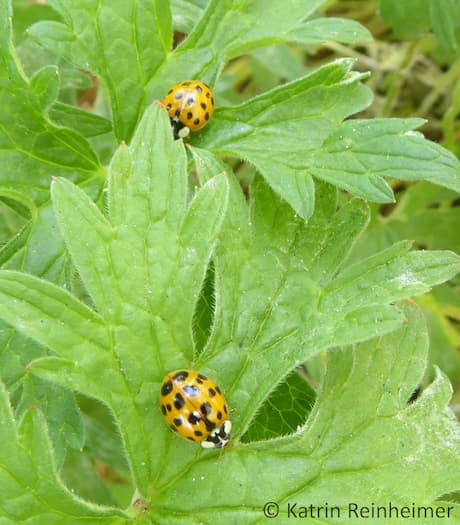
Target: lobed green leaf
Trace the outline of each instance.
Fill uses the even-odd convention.
[[[188,71],[188,78],[199,78],[213,85],[221,71],[225,62],[229,59],[257,48],[263,47],[290,40],[289,31],[311,15],[323,2],[323,0],[286,0],[282,4],[274,2],[269,3],[259,0],[210,0],[204,10],[196,10],[202,15],[186,39],[177,47],[169,58],[155,74],[147,87],[148,98],[152,99],[164,96],[164,89],[184,78],[183,72]],[[264,24],[258,23],[263,16]]]
[[[51,452],[51,447],[44,418],[40,412],[32,407],[16,426],[5,388],[0,383],[0,433],[2,444],[0,451],[0,483],[2,490],[0,497],[0,505],[2,516],[2,523],[13,525],[22,521],[28,521],[37,525],[66,523],[73,525],[84,523],[89,525],[120,524],[125,523],[126,516],[120,509],[97,506],[76,498],[62,483],[58,477]]]
[[[78,346],[83,344],[105,349],[109,348],[108,337],[103,324],[101,318],[72,295],[57,286],[24,273],[2,270],[0,274],[0,293],[2,300],[0,304],[1,316],[11,324],[22,330],[27,328],[28,335],[52,349],[65,347],[67,355],[79,354]],[[76,347],[69,347],[68,341],[73,341]]]
[[[273,189],[291,205],[298,214],[305,218],[311,217],[314,203],[314,187],[312,178],[325,180],[362,198],[377,202],[393,202],[393,191],[384,178],[412,180],[427,180],[460,192],[460,163],[450,152],[412,130],[423,122],[419,119],[402,119],[352,120],[342,123],[342,119],[357,109],[366,92],[357,82],[358,78],[347,78],[346,72],[351,63],[343,61],[325,66],[303,79],[292,82],[233,108],[219,110],[198,144],[219,153],[244,158],[255,165]],[[354,101],[347,106],[348,96]]]
[[[306,77],[281,86],[238,106],[215,111],[215,116],[200,141],[199,145],[222,155],[240,157],[254,164],[274,190],[288,202],[298,214],[305,218],[311,217],[314,206],[314,187],[311,177],[314,172],[311,168],[312,157],[336,127],[345,117],[366,106],[369,101],[369,92],[359,83],[360,75],[349,74],[352,62],[348,60],[340,60],[321,68]]]
[[[142,0],[138,2],[87,0],[81,0],[69,3],[64,0],[53,0],[48,3],[60,14],[64,22],[39,22],[29,29],[29,34],[45,46],[50,48],[70,62],[95,74],[103,83],[110,98],[115,133],[119,140],[130,140],[135,126],[148,102],[145,98],[144,86],[159,66],[166,58],[172,43],[172,32],[169,2]]]
[[[129,149],[122,145],[112,165],[107,219],[85,193],[62,178],[53,183],[53,199],[58,221],[79,274],[91,297],[98,313],[85,306],[62,289],[31,276],[4,271],[0,277],[4,279],[4,308],[0,308],[0,316],[15,327],[54,351],[57,356],[36,359],[30,366],[32,371],[41,377],[81,391],[104,402],[113,412],[123,438],[132,472],[139,489],[146,494],[148,483],[162,458],[162,448],[148,436],[166,434],[159,410],[150,417],[152,402],[158,392],[158,385],[167,372],[194,358],[194,348],[191,328],[195,307],[227,202],[227,180],[224,174],[213,178],[197,193],[188,206],[185,199],[187,187],[185,155],[182,144],[173,140],[166,112],[158,105],[153,105],[147,112]]]
[[[200,359],[201,367],[209,367],[211,377],[223,368],[228,371],[224,380],[226,391],[245,407],[246,415],[239,411],[235,417],[243,429],[268,393],[264,385],[275,384],[297,364],[326,348],[344,341],[355,342],[392,330],[401,323],[402,316],[391,304],[396,300],[425,292],[430,285],[449,278],[459,271],[459,258],[452,254],[407,253],[411,244],[400,244],[340,272],[355,239],[367,222],[367,210],[358,201],[351,201],[338,214],[329,206],[334,194],[330,187],[322,188],[324,208],[318,207],[307,226],[259,180],[252,187],[250,217],[236,184],[231,184],[230,207],[235,211],[224,223],[215,263],[216,281],[216,316],[212,334]],[[250,378],[252,371],[274,379],[263,383],[247,381],[238,372],[242,367]],[[209,156],[194,148],[200,171]],[[350,282],[351,295],[346,288],[345,282]],[[234,369],[235,382],[229,381]],[[276,361],[276,369],[269,365]],[[333,294],[337,286],[338,296]]]
[[[433,142],[426,140],[420,133],[412,131],[424,122],[419,119],[383,119],[371,120],[360,119],[346,122],[327,138],[319,151],[315,152],[312,161],[312,175],[332,183],[368,200],[379,202],[393,201],[393,192],[383,178],[411,180],[425,180],[460,192],[460,164],[453,154]],[[376,190],[381,187],[381,191]]]
[[[59,83],[59,79],[56,68],[52,66],[40,70],[30,81],[24,76],[12,45],[11,28],[11,18],[5,15],[11,10],[8,0],[3,0],[0,4],[2,38],[0,42],[0,51],[3,63],[0,75],[0,105],[2,109],[0,116],[0,141],[2,145],[0,152],[0,184],[28,194],[39,204],[47,200],[50,175],[64,175],[78,182],[85,179],[98,169],[98,162],[94,153],[85,139],[70,129],[58,127],[51,123],[47,115],[47,109],[55,100]]]
[[[458,505],[438,498],[460,484],[460,436],[458,423],[446,406],[450,396],[450,387],[441,373],[413,405],[406,402],[423,375],[426,362],[428,339],[422,315],[412,304],[403,308],[408,322],[394,333],[352,348],[329,354],[326,375],[316,404],[306,424],[293,435],[268,441],[234,446],[219,458],[201,458],[183,471],[157,494],[156,508],[152,509],[152,518],[159,523],[171,523],[178,514],[178,500],[171,501],[171,493],[185,495],[184,512],[191,513],[203,523],[212,523],[216,516],[229,522],[261,523],[264,506],[269,500],[279,504],[279,520],[289,521],[289,504],[299,507],[313,505],[314,509],[325,504],[325,494],[334,494],[334,505],[340,508],[342,522],[347,518],[350,501],[364,506],[387,505],[390,500],[395,507],[408,506],[451,507],[451,519],[458,520],[460,516]],[[428,525],[431,521],[422,515],[416,522]],[[402,517],[390,520],[396,524],[405,523]],[[351,515],[348,521],[358,523]],[[209,487],[216,487],[219,479],[219,491]]]

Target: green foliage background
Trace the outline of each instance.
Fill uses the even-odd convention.
[[[460,524],[460,362],[459,225],[460,1],[423,0],[282,0],[50,0],[45,4],[19,0],[0,0],[0,405],[0,524],[264,523],[264,504],[272,500],[280,506],[274,523],[290,523],[288,503],[338,506],[344,511],[340,521],[322,515],[321,523],[362,523],[346,514],[347,504],[452,507],[451,517],[438,523]],[[232,408],[233,438],[226,451],[204,451],[170,433],[158,409],[159,386],[167,371],[193,367],[217,380]],[[174,141],[165,110],[157,102],[175,82],[196,77],[214,86],[218,106],[211,122],[186,142]],[[424,517],[413,520],[393,518],[388,523],[433,523]]]

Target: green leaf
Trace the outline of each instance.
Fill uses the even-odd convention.
[[[0,513],[3,523],[11,525],[25,521],[39,525],[65,523],[71,525],[84,522],[88,524],[112,525],[125,523],[125,515],[120,509],[96,506],[77,498],[63,486],[56,472],[51,451],[51,447],[44,418],[38,410],[31,409],[24,416],[16,427],[4,386],[0,383],[0,436],[2,444],[0,451],[0,484],[2,488],[2,496],[0,500]]]
[[[389,214],[388,210],[373,207],[373,217],[369,227],[359,241],[354,252],[354,259],[360,259],[387,247],[398,240],[412,239],[417,247],[432,250],[451,249],[456,252],[460,252],[460,241],[455,228],[460,218],[460,211],[454,204],[458,193],[426,182],[411,185],[406,191],[398,194],[398,201]]]
[[[31,372],[103,402],[112,414],[120,433],[137,495],[133,511],[158,524],[190,521],[190,512],[204,523],[216,523],[216,513],[227,522],[260,521],[268,494],[281,503],[297,492],[302,501],[324,501],[324,486],[337,492],[337,505],[345,505],[353,495],[365,502],[374,466],[379,499],[392,500],[396,480],[409,468],[411,484],[396,494],[396,502],[431,502],[459,483],[457,467],[446,475],[444,464],[458,465],[458,425],[445,410],[449,395],[448,383],[441,375],[428,392],[409,408],[405,403],[425,372],[426,336],[422,320],[412,310],[393,303],[453,276],[459,269],[458,257],[448,253],[410,253],[408,243],[401,243],[351,266],[346,258],[369,220],[368,206],[356,198],[337,208],[337,188],[318,182],[315,211],[307,223],[258,176],[249,189],[249,205],[235,177],[211,152],[190,146],[202,185],[193,195],[188,194],[186,155],[182,141],[174,141],[165,109],[154,103],[145,113],[130,146],[121,145],[111,165],[106,217],[84,192],[61,178],[53,183],[53,200],[60,228],[76,267],[94,305],[93,310],[56,285],[19,272],[0,271],[0,317],[53,351],[54,355],[30,363]],[[157,408],[160,384],[166,372],[183,367],[194,367],[218,381],[232,409],[234,435],[231,447],[221,456],[171,434]],[[307,424],[287,438],[244,444],[239,441],[273,390],[302,362],[324,350],[372,339],[360,348],[333,353],[322,391]],[[214,260],[216,305],[213,327],[205,348],[199,354],[194,347],[193,318],[211,256]],[[347,472],[351,483],[344,483],[342,472]],[[433,458],[423,449],[428,441]],[[377,442],[383,458],[374,452]],[[247,483],[256,488],[248,494]]]
[[[100,116],[67,104],[56,102],[51,108],[49,113],[52,121],[60,125],[65,125],[76,130],[85,137],[92,137],[110,132],[113,129],[110,121]]]
[[[148,99],[162,98],[167,87],[184,78],[184,70],[189,78],[200,78],[212,85],[214,85],[226,61],[241,54],[265,47],[292,41],[290,32],[295,30],[323,4],[323,0],[285,0],[282,4],[270,3],[268,7],[266,2],[259,0],[211,0],[200,18],[189,35],[174,51],[167,62],[157,71],[147,87]],[[260,20],[265,21],[261,25]]]
[[[160,524],[185,522],[175,518],[179,512],[192,513],[201,523],[212,523],[218,517],[228,523],[258,523],[264,521],[263,506],[269,501],[277,502],[280,513],[278,519],[285,524],[294,517],[288,514],[289,504],[307,508],[312,504],[315,512],[320,505],[324,509],[326,493],[328,504],[339,508],[341,520],[332,520],[322,515],[322,522],[358,523],[359,519],[349,515],[350,503],[370,507],[374,504],[388,507],[390,501],[394,507],[410,506],[451,507],[451,518],[458,520],[460,516],[458,505],[443,500],[442,496],[460,485],[460,450],[459,425],[447,407],[451,391],[445,378],[439,371],[435,380],[414,404],[407,404],[408,399],[424,373],[428,343],[423,318],[417,309],[409,305],[404,308],[408,322],[392,334],[352,348],[329,354],[326,374],[315,407],[306,424],[294,434],[288,437],[233,447],[215,461],[203,458],[195,462],[190,469],[183,469],[178,476],[158,493],[151,519]],[[184,496],[183,511],[177,498],[171,498],[171,492]],[[416,522],[425,525],[433,523],[433,519],[423,519]],[[408,519],[394,518],[391,523],[405,523]],[[209,490],[219,482],[219,490]]]
[[[456,34],[459,24],[458,22],[460,13],[460,2],[457,0],[446,0],[442,3],[432,0],[430,0],[429,7],[429,12],[433,31],[438,39],[441,46],[446,50],[452,52],[456,52],[459,46],[459,42]]]
[[[352,20],[329,17],[327,18],[318,18],[306,21],[292,29],[289,33],[289,37],[296,42],[308,44],[319,44],[329,40],[346,43],[354,43],[372,41],[372,34],[362,25]]]
[[[340,60],[321,68],[301,79],[274,89],[237,107],[218,109],[199,142],[200,147],[208,148],[219,154],[240,157],[254,164],[274,190],[288,202],[298,214],[305,218],[311,217],[314,205],[314,187],[311,176],[311,159],[315,151],[321,149],[323,143],[344,118],[366,106],[369,101],[369,92],[359,82],[360,76],[349,72],[353,61]]]
[[[122,388],[117,383],[118,379],[113,372],[114,364],[108,363],[104,357],[109,347],[108,332],[98,316],[66,291],[52,284],[29,275],[11,271],[0,271],[0,316],[12,326],[27,336],[32,338],[44,346],[38,348],[19,337],[11,337],[10,331],[6,331],[4,340],[7,352],[5,358],[12,351],[19,352],[24,346],[27,351],[22,359],[34,359],[34,373],[38,373],[40,362],[52,360],[57,358],[40,358],[44,353],[43,347],[53,350],[62,348],[62,354],[66,359],[68,378],[64,386],[84,391],[96,387],[99,397],[105,400],[110,396],[109,392]],[[73,425],[72,420],[68,413],[62,413],[65,424]],[[102,374],[106,379],[106,389],[99,381]],[[55,388],[53,394],[49,391],[48,395],[58,395]],[[59,453],[58,459],[62,459],[62,448]]]
[[[442,373],[427,368],[428,338],[423,318],[414,303],[396,304],[446,281],[460,271],[459,258],[451,252],[411,251],[407,237],[436,250],[457,248],[458,160],[414,131],[420,120],[343,120],[367,106],[371,97],[349,60],[336,61],[305,76],[301,57],[305,47],[331,38],[350,43],[369,39],[369,33],[353,21],[313,18],[324,0],[196,0],[171,2],[175,27],[191,33],[173,50],[169,1],[49,0],[60,20],[40,22],[32,29],[34,37],[60,56],[56,61],[23,39],[21,65],[11,35],[11,3],[0,0],[0,179],[1,215],[8,223],[0,230],[1,242],[15,235],[0,251],[0,369],[16,412],[15,421],[4,387],[0,385],[0,523],[11,524],[173,524],[263,523],[263,506],[269,499],[279,503],[279,523],[290,522],[288,501],[323,505],[328,498],[345,513],[348,503],[445,506],[444,494],[460,490],[459,425],[447,408],[451,387]],[[161,382],[166,372],[183,367],[197,369],[216,380],[228,400],[233,426],[232,442],[224,452],[204,450],[170,433],[158,408]],[[215,83],[227,60],[257,49],[257,53],[232,63],[229,69],[257,65],[251,89],[265,91],[283,80],[293,80],[236,107],[219,107],[209,126],[185,141],[173,141],[167,112],[152,100],[186,74]],[[428,313],[432,358],[457,381],[459,368],[455,353],[460,305],[454,282],[418,299]],[[120,145],[111,161],[115,138],[108,120],[71,106],[83,69],[97,74],[103,86],[96,110],[112,115]],[[383,216],[358,198],[338,198],[337,187],[378,203],[394,199],[388,179],[427,179],[450,190],[421,185],[399,193],[401,200]],[[456,17],[430,1],[433,31],[451,47],[455,41]],[[313,358],[328,364],[317,394],[296,371]],[[214,154],[249,161],[236,176]],[[460,506],[452,504],[455,514],[448,523],[460,523]],[[99,162],[110,162],[108,185]],[[425,388],[416,401],[411,394],[421,383]],[[432,525],[433,519],[421,519],[416,524]],[[130,514],[108,506],[116,502]],[[336,521],[323,516],[306,521]],[[100,161],[85,137],[98,149]],[[48,191],[53,177],[52,206]]]
[[[2,270],[0,274],[0,314],[2,318],[22,331],[27,324],[27,335],[53,350],[64,348],[65,356],[71,358],[77,358],[81,352],[80,347],[84,346],[89,352],[109,348],[109,337],[101,318],[95,313],[69,293],[53,284],[24,273]],[[80,363],[85,366],[91,363]]]
[[[14,39],[16,45],[22,44],[23,40],[27,38],[25,34],[27,27],[34,23],[44,19],[52,19],[57,16],[53,10],[48,5],[36,3],[32,4],[26,0],[13,0],[14,15],[13,19]]]
[[[387,249],[356,264],[343,271],[333,284],[325,288],[320,307],[324,308],[328,306],[340,307],[352,310],[373,304],[386,303],[390,297],[397,300],[403,299],[413,295],[420,295],[429,291],[431,286],[445,281],[457,274],[460,270],[460,258],[452,252],[442,251],[438,252],[434,251],[425,252],[421,251],[408,252],[412,244],[404,240]]]
[[[294,433],[305,423],[308,413],[313,406],[316,396],[315,391],[301,375],[300,373],[293,372],[272,392],[256,415],[249,428],[242,438],[243,442],[259,441]]]
[[[169,3],[161,0],[141,0],[137,2],[116,1],[80,0],[70,3],[63,0],[53,0],[48,3],[62,16],[64,23],[56,22],[40,22],[29,28],[29,33],[43,45],[54,50],[70,62],[82,68],[89,70],[101,80],[110,98],[115,133],[119,140],[129,140],[136,124],[148,102],[145,98],[144,87],[160,64],[164,62],[172,44],[172,30]]]
[[[383,177],[411,180],[424,179],[460,192],[460,163],[449,151],[432,142],[412,130],[424,122],[419,119],[400,119],[352,120],[342,123],[342,119],[359,108],[355,106],[365,93],[357,81],[344,76],[350,64],[345,61],[325,66],[303,79],[282,86],[237,107],[219,110],[199,142],[200,146],[207,147],[220,154],[236,156],[253,163],[276,192],[290,203],[296,212],[307,219],[313,211],[313,187],[312,176],[334,184],[368,200],[379,202],[393,202],[393,192]],[[347,104],[348,96],[353,100],[353,108]]]
[[[299,78],[305,74],[305,67],[303,61],[303,56],[297,47],[296,48],[282,44],[259,49],[251,53],[250,57],[250,61],[252,81],[256,86],[257,91],[263,92],[268,90],[279,84],[283,81],[290,81]],[[235,96],[235,94],[230,91],[230,95]],[[223,96],[219,93],[219,99]]]
[[[83,424],[73,394],[57,385],[42,380],[29,374],[23,382],[23,390],[20,401],[16,410],[16,414],[23,415],[30,407],[39,408],[46,418],[49,426],[49,435],[54,453],[54,459],[59,471],[66,456],[67,449],[81,449],[84,443]]]
[[[0,71],[0,105],[2,109],[0,116],[0,141],[2,145],[0,152],[0,183],[5,186],[26,193],[39,204],[43,203],[48,197],[50,174],[66,176],[77,182],[83,181],[98,169],[98,162],[94,153],[85,139],[72,130],[52,125],[46,113],[46,108],[52,104],[57,93],[57,77],[55,68],[51,66],[39,71],[30,82],[25,77],[13,49],[11,37],[11,18],[6,15],[11,11],[8,0],[1,0],[0,5],[1,18],[0,27],[2,37],[0,41],[0,53],[2,64]]]
[[[33,277],[5,271],[0,273],[0,282],[4,283],[4,297],[0,304],[0,316],[21,331],[54,351],[59,356],[37,359],[29,366],[33,373],[101,400],[110,408],[120,428],[132,472],[138,488],[146,494],[148,481],[163,457],[162,448],[149,437],[158,434],[160,411],[146,419],[143,414],[151,412],[152,399],[165,373],[193,359],[192,319],[213,246],[225,211],[227,198],[227,178],[223,175],[213,178],[196,194],[188,206],[186,200],[187,184],[185,154],[182,142],[173,140],[166,111],[158,105],[153,105],[145,114],[130,148],[122,145],[112,165],[107,220],[83,191],[64,180],[55,180],[53,187],[53,198],[59,223],[76,267],[99,313],[92,311],[62,289]]]
[[[49,106],[54,103],[58,93],[59,83],[58,69],[54,66],[50,66],[39,70],[35,73],[30,82],[30,89],[37,95],[40,104],[44,111],[48,110]]]
[[[63,239],[58,233],[58,229],[50,202],[36,208],[30,198],[19,192],[4,190],[0,191],[28,207],[31,213],[32,220],[28,222],[24,228],[4,246],[0,252],[0,260],[4,269],[20,270],[40,276],[59,284],[67,284],[69,276],[69,259],[64,247]],[[4,365],[2,369],[2,378],[8,386],[18,382],[25,373],[25,366],[33,359],[46,355],[46,349],[21,335],[10,328],[2,325],[0,332],[0,351]],[[93,188],[101,183],[97,179],[85,187],[93,196],[97,194]]]
[[[322,148],[314,155],[312,173],[316,176],[337,185],[371,201],[386,202],[393,200],[391,189],[382,177],[409,180],[427,180],[456,191],[460,191],[460,164],[454,155],[434,142],[428,141],[420,133],[412,131],[424,122],[419,119],[384,119],[366,120],[347,121],[325,140]],[[379,185],[383,190],[378,190]]]
[[[430,362],[438,366],[449,378],[454,385],[460,384],[460,358],[458,350],[460,343],[460,336],[457,325],[460,320],[460,297],[457,289],[453,286],[447,284],[436,289],[430,294],[425,295],[417,299],[417,303],[423,308],[427,322],[430,336]]]
[[[403,3],[396,0],[380,0],[380,11],[383,18],[392,28],[398,37],[417,39],[430,30],[432,30],[437,38],[441,47],[450,53],[454,53],[458,50],[459,42],[456,32],[458,31],[458,22],[460,11],[460,3],[456,0],[444,0],[440,2],[436,0],[407,0]],[[412,15],[417,12],[417,16]]]
[[[201,18],[203,10],[204,10],[209,0],[171,0],[171,7],[173,19],[173,24],[175,29],[183,33],[189,33],[199,18]]]
[[[233,0],[211,0],[206,11],[190,36],[179,51],[181,52],[206,45],[215,49],[219,49],[224,58],[228,59],[270,42],[273,43],[286,36],[290,29],[309,16],[322,4],[323,0],[290,0],[282,5],[271,4],[267,6],[266,2],[259,0],[246,0],[242,2]],[[208,21],[211,17],[220,22],[213,33]],[[264,24],[258,23],[263,16]]]
[[[451,249],[456,252],[460,253],[460,240],[457,229],[460,219],[460,209],[454,204],[459,194],[427,182],[422,182],[409,186],[408,190],[398,193],[398,201],[395,207],[390,210],[373,209],[373,218],[369,227],[358,241],[352,254],[353,260],[359,261],[373,253],[386,248],[396,241],[409,238],[414,240],[414,245],[422,249],[429,250]],[[431,294],[421,297],[417,301],[422,306],[427,317],[431,343],[431,362],[438,365],[449,377],[455,385],[460,379],[460,358],[457,351],[459,340],[458,332],[455,325],[460,316],[460,300],[454,283],[433,290]]]
[[[214,313],[214,305],[215,301],[214,294],[214,269],[212,264],[211,264],[206,275],[205,281],[202,288],[199,299],[196,305],[193,322],[193,331],[195,343],[198,353],[202,350],[210,334]]]
[[[398,0],[380,0],[380,13],[382,17],[392,28],[396,35],[405,38],[417,38],[430,29],[430,19],[429,12],[430,0],[405,0],[403,3]],[[417,16],[413,15],[417,12]]]
[[[128,473],[129,467],[124,454],[123,445],[112,414],[109,411],[106,406],[93,399],[78,395],[78,405],[81,411],[81,417],[84,425],[85,441],[85,450],[90,456],[123,473]]]
[[[94,202],[81,190],[65,179],[55,179],[52,185],[52,197],[57,220],[62,230],[63,237],[69,239],[67,246],[75,264],[80,271],[93,301],[103,314],[111,307],[113,300],[112,294],[117,290],[111,288],[112,281],[109,275],[111,260],[105,260],[106,248],[107,243],[113,235],[112,227],[104,217]],[[80,251],[81,238],[79,234],[83,236],[85,242],[93,247],[93,252]],[[98,265],[104,264],[103,268],[93,268],[92,258]],[[71,215],[66,213],[67,210],[75,210]]]
[[[198,361],[200,367],[208,370],[211,377],[217,376],[219,370],[227,370],[222,382],[225,392],[229,392],[236,406],[241,407],[235,415],[235,427],[244,432],[271,388],[299,364],[327,348],[363,340],[394,330],[403,320],[401,313],[392,303],[397,300],[426,292],[431,285],[448,279],[460,271],[460,259],[453,254],[408,252],[411,243],[402,243],[352,266],[344,267],[347,255],[367,222],[367,208],[358,200],[350,201],[336,213],[334,190],[328,186],[319,185],[319,197],[314,214],[308,224],[296,217],[290,208],[272,193],[258,178],[251,188],[251,205],[249,218],[244,199],[236,183],[232,182],[229,206],[234,212],[226,219],[215,259],[216,309],[213,331]],[[208,153],[192,148],[200,172],[219,169]],[[265,377],[264,383],[253,379],[261,376]],[[238,374],[243,367],[245,375]]]
[[[190,26],[190,14],[193,9],[195,19],[202,15],[187,38],[168,56],[172,41],[171,20],[168,2],[119,2],[99,5],[96,0],[74,2],[70,7],[62,0],[52,0],[51,4],[62,17],[64,22],[38,22],[29,29],[29,34],[41,44],[81,68],[88,69],[101,80],[109,95],[114,123],[114,130],[118,139],[129,141],[135,126],[148,103],[163,96],[168,87],[182,78],[187,68],[189,78],[201,78],[213,85],[225,62],[231,58],[258,48],[293,40],[303,41],[314,33],[315,39],[335,37],[330,23],[335,26],[335,36],[346,41],[369,39],[369,34],[358,24],[350,21],[316,22],[306,28],[301,24],[322,4],[324,0],[290,0],[282,6],[272,6],[268,10],[266,3],[259,0],[211,0],[203,12],[202,6],[189,5],[181,10],[182,2],[173,6],[183,17],[177,22],[182,26]],[[153,33],[144,31],[144,27],[153,27]],[[265,24],[258,23],[262,16]]]
[[[102,505],[116,506],[117,502],[111,494],[107,484],[98,475],[95,471],[94,466],[89,457],[83,454],[70,450],[66,457],[66,461],[60,473],[65,484],[72,492],[87,501]]]

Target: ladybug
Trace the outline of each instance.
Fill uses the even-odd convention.
[[[204,375],[195,371],[185,370],[170,372],[164,379],[161,387],[160,406],[163,415],[170,428],[186,439],[200,443],[203,448],[224,448],[230,440],[231,424],[226,402],[218,386]]]
[[[184,138],[189,134],[190,130],[195,131],[199,130],[205,126],[213,114],[214,110],[214,95],[210,87],[198,80],[185,80],[174,86],[169,90],[162,102],[168,112],[171,122],[173,131],[175,138]]]

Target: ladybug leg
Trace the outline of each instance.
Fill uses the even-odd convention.
[[[189,136],[190,132],[190,128],[189,128],[186,126],[185,126],[179,130],[178,134],[178,138],[183,139]]]

